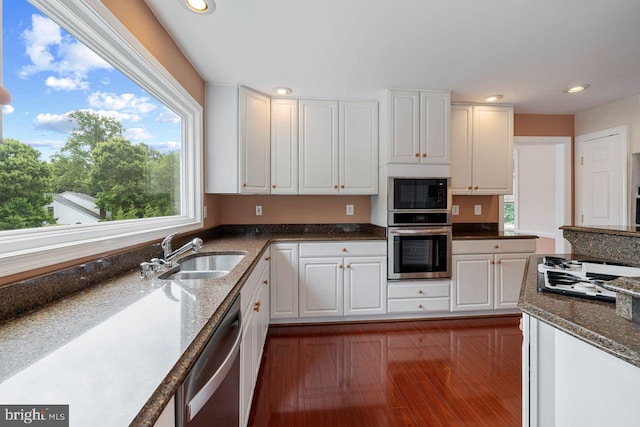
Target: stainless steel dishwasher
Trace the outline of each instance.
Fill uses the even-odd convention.
[[[240,347],[241,333],[240,300],[238,296],[225,315],[221,322],[177,392],[176,409],[176,425],[188,427],[209,426],[224,427],[228,426],[239,427]]]

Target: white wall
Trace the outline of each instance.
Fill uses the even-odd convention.
[[[636,95],[608,104],[575,114],[575,135],[578,136],[592,132],[627,124],[629,127],[629,145],[631,153],[640,153],[640,95]]]

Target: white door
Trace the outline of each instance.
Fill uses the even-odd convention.
[[[576,170],[576,225],[594,226],[603,225],[627,225],[627,219],[627,131],[627,127],[623,126],[576,137],[578,152]]]
[[[381,314],[386,313],[386,302],[387,298],[386,285],[386,257],[355,257],[353,258],[345,258],[344,262],[345,264],[345,315]]]
[[[389,163],[418,163],[420,159],[419,154],[420,149],[419,142],[420,123],[419,122],[420,95],[418,91],[407,91],[389,90]]]
[[[487,106],[473,106],[472,176],[473,180],[473,193],[479,195],[511,194],[513,190],[513,107]]]
[[[241,192],[253,194],[267,194],[271,191],[269,183],[270,177],[270,98],[241,86],[240,91],[240,123],[239,134],[241,155],[240,162],[240,172]]]
[[[271,194],[297,194],[298,190],[298,101],[290,99],[271,99]]]
[[[343,316],[343,258],[301,258],[299,261],[299,317]]]
[[[450,94],[447,92],[437,91],[425,91],[420,93],[420,163],[427,164],[450,164],[450,158],[449,137],[450,125],[449,121],[451,105],[450,104]]]
[[[514,158],[515,185],[514,192],[515,222],[516,231],[525,234],[533,234],[542,238],[553,239],[555,247],[555,253],[566,253],[570,251],[570,247],[567,241],[563,238],[561,226],[571,224],[571,137],[515,137]]]
[[[298,318],[298,244],[294,243],[278,243],[271,246],[270,284],[271,288],[271,302],[270,307],[272,319],[287,318]]]
[[[452,105],[450,118],[451,124],[450,137],[451,182],[453,195],[465,195],[472,194],[472,116],[473,107],[462,105]]]
[[[340,194],[376,194],[378,182],[377,172],[378,168],[378,103],[360,101],[344,102],[340,101],[339,106],[340,111],[339,124],[339,164]]]
[[[529,254],[505,254],[501,255],[495,255],[495,298],[494,309],[509,309],[516,308],[523,280],[525,267]]]
[[[485,310],[493,308],[493,255],[487,254],[485,255],[479,254],[477,255],[457,255],[452,257],[453,268],[452,273],[452,282],[451,311],[462,311]]]
[[[338,140],[338,101],[314,100],[299,100],[299,107],[300,111],[299,118],[299,194],[338,194]]]

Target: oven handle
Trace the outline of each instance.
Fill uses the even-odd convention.
[[[243,328],[238,327],[238,333],[232,348],[220,367],[209,380],[196,394],[189,402],[187,405],[187,422],[191,421],[205,405],[222,383],[229,372],[239,352],[241,337],[242,336],[241,329]]]
[[[451,234],[451,230],[447,228],[418,228],[420,229],[412,228],[397,228],[389,231],[389,234],[405,235],[428,234]]]

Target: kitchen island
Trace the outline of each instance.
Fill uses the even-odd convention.
[[[627,426],[638,425],[640,418],[640,393],[637,387],[640,379],[640,326],[616,315],[615,304],[538,291],[538,274],[537,265],[542,255],[532,255],[529,260],[518,304],[523,312],[523,425],[561,426],[566,425],[596,426],[605,425]],[[592,259],[594,255],[588,256],[574,254],[566,257],[581,260]],[[602,252],[596,252],[602,258]]]

